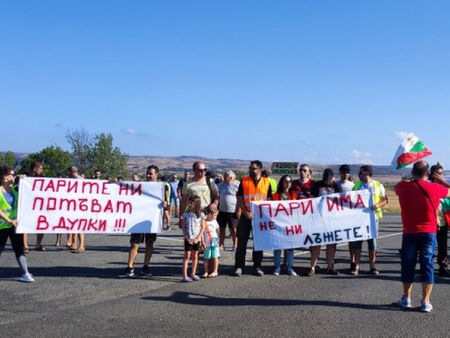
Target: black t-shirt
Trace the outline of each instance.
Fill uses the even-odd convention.
[[[311,191],[313,195],[318,197],[327,195],[335,193],[339,193],[342,192],[342,188],[335,182],[330,185],[327,184],[322,180],[315,183]]]

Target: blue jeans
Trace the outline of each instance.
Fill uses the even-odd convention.
[[[294,259],[294,249],[286,249],[285,252],[287,261],[287,265],[288,269],[293,269]],[[281,251],[283,250],[274,250],[274,262],[275,268],[280,268],[281,262]]]
[[[436,249],[436,234],[430,233],[419,233],[415,234],[403,234],[401,256],[401,281],[404,283],[412,283],[414,280],[414,275],[417,258],[417,254],[419,254],[420,270],[420,282],[429,283],[434,283],[434,274],[433,265],[434,267],[433,255]]]

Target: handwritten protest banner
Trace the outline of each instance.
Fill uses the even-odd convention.
[[[369,239],[377,237],[377,229],[374,212],[370,208],[373,203],[370,193],[368,189],[351,192],[331,195],[310,199],[291,201],[260,201],[251,203],[251,210],[253,214],[252,226],[255,250],[269,250],[295,248],[338,243]]]
[[[20,180],[19,191],[18,214],[19,225],[17,229],[18,233],[108,233],[112,234],[129,233],[161,233],[162,221],[162,204],[164,193],[164,183],[158,182],[121,182],[113,183],[105,180],[38,178],[28,177]]]

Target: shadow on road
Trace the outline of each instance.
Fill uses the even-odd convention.
[[[192,305],[215,306],[303,306],[323,306],[361,309],[370,310],[382,310],[403,311],[395,303],[375,305],[355,303],[341,302],[321,300],[296,300],[280,299],[258,298],[223,298],[191,292],[175,291],[172,295],[167,297],[157,296],[143,297],[144,300],[168,302],[167,301],[180,304]]]

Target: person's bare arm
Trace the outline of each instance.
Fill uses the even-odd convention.
[[[0,210],[0,218],[4,220],[5,222],[10,223],[15,227],[17,227],[19,223],[18,220],[12,220],[9,218],[8,218],[4,212]]]

